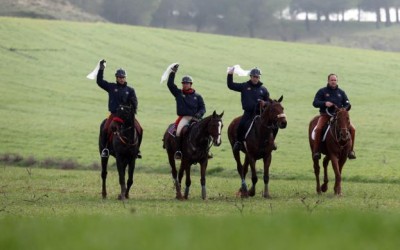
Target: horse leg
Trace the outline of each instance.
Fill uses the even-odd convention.
[[[268,188],[269,180],[269,170],[272,158],[272,156],[270,152],[268,156],[268,154],[263,158],[264,168],[264,174],[263,178],[264,182],[264,192],[263,197],[269,199],[267,198],[271,198],[270,194],[269,193],[269,186]]]
[[[334,191],[335,195],[341,195],[341,174],[340,174],[338,158],[336,157],[331,157],[332,166],[335,174],[335,180]]]
[[[241,181],[242,179],[241,187],[239,190],[240,194],[242,198],[246,198],[249,196],[248,187],[246,181],[245,182],[246,177],[249,167],[249,158],[246,154],[245,157],[244,162],[242,166]]]
[[[252,178],[252,185],[248,193],[249,195],[249,196],[253,197],[255,194],[255,186],[258,180],[258,178],[256,172],[255,163],[256,165],[256,160],[252,158],[249,158],[249,163],[251,168]]]
[[[176,191],[176,199],[180,199],[179,200],[183,199],[181,192],[181,188],[180,181],[178,178],[178,173],[174,157],[174,152],[168,152],[168,158],[171,168],[171,172],[174,184]]]
[[[238,196],[239,194],[242,198],[244,197],[248,197],[248,194],[247,185],[245,181],[245,172],[248,173],[245,170],[245,166],[241,164],[240,156],[240,152],[235,152],[233,153],[237,166],[237,171],[241,179],[241,186],[238,192]],[[246,163],[247,156],[245,158],[245,162],[243,163],[247,164]]]
[[[184,199],[188,200],[189,192],[191,184],[191,180],[190,175],[191,167],[189,163],[186,163],[185,166],[186,179],[185,184]]]
[[[102,157],[101,160],[102,170],[101,174],[102,182],[102,197],[104,200],[107,196],[106,186],[107,172],[108,157]]]
[[[133,178],[135,167],[136,157],[136,153],[134,157],[132,157],[132,158],[130,162],[129,161],[128,173],[127,188],[125,194],[125,198],[128,199],[129,199],[129,192],[131,187],[133,183]]]
[[[178,174],[177,180],[179,184],[179,197],[177,192],[177,196],[176,198],[180,200],[182,200],[184,198],[181,193],[181,185],[185,169],[186,166],[185,165],[183,160],[181,160],[181,164],[179,169]],[[186,193],[186,190],[185,191]]]
[[[321,194],[320,177],[319,178],[320,171],[319,160],[317,159],[313,159],[313,164],[314,172],[316,179],[316,192],[319,194]]]
[[[324,182],[321,187],[321,191],[324,192],[326,192],[328,188],[328,170],[327,172],[329,161],[329,157],[327,156],[325,156],[323,160],[324,176]]]
[[[118,158],[121,158],[117,156],[116,159],[117,166],[119,177],[119,182],[121,189],[121,191],[119,195],[118,194],[118,199],[120,200],[124,200],[126,191],[125,176],[125,168],[127,164],[126,162]]]
[[[207,195],[206,194],[206,180],[205,175],[206,177],[206,172],[208,161],[208,160],[203,161],[205,162],[200,163],[201,167],[200,168],[201,173],[201,177],[200,181],[201,183],[202,199],[205,200]]]

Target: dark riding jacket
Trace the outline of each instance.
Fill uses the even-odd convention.
[[[250,113],[254,113],[258,107],[259,100],[269,101],[269,94],[268,90],[264,87],[262,82],[258,82],[255,86],[250,80],[246,82],[241,83],[237,83],[233,82],[233,75],[228,73],[227,78],[227,85],[229,89],[239,92],[241,92],[241,98],[242,108],[245,112]]]
[[[336,88],[331,88],[328,84],[326,87],[319,89],[315,96],[313,103],[313,107],[319,108],[320,113],[325,114],[326,114],[326,109],[325,102],[329,101],[336,105],[339,108],[345,107],[346,108],[350,106],[350,103],[346,93],[337,86]]]
[[[193,116],[197,118],[202,118],[206,111],[205,105],[202,96],[194,91],[189,94],[184,94],[182,90],[177,87],[174,82],[175,74],[174,72],[170,72],[168,80],[167,85],[170,91],[176,100],[177,116]]]
[[[109,96],[108,107],[109,111],[114,114],[117,110],[120,104],[129,104],[133,105],[135,111],[137,109],[138,103],[135,91],[132,87],[127,86],[126,81],[123,85],[116,83],[110,83],[103,79],[104,70],[99,70],[97,76],[97,82],[98,86],[107,91]]]

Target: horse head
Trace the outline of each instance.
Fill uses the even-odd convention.
[[[335,110],[334,121],[335,127],[338,132],[338,138],[336,138],[340,141],[346,141],[350,139],[351,138],[349,129],[350,127],[350,120],[348,110],[347,108],[337,108],[336,106]]]
[[[269,103],[266,106],[261,116],[262,120],[268,120],[268,123],[274,125],[278,126],[280,129],[284,129],[287,125],[286,114],[284,113],[284,109],[281,103],[283,99],[282,95],[278,100],[273,100]]]
[[[210,120],[209,120],[207,129],[210,136],[211,136],[214,146],[220,146],[222,141],[221,138],[221,133],[223,125],[222,118],[224,112],[218,115],[215,110],[211,116],[210,115]]]

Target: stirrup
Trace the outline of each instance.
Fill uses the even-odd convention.
[[[276,151],[278,148],[276,143],[274,142],[272,149],[272,150]]]
[[[136,158],[138,159],[142,159],[142,156],[140,151],[138,151]]]
[[[212,159],[213,158],[213,154],[209,152],[208,151],[208,156],[207,154],[208,159]]]
[[[101,157],[104,158],[110,157],[109,156],[109,150],[106,148],[104,148],[101,153]]]
[[[182,158],[182,152],[180,151],[176,151],[174,157],[176,160],[181,160]]]
[[[348,158],[351,159],[356,159],[356,156],[354,151],[350,151],[348,155]]]

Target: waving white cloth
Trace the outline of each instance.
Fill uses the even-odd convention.
[[[88,79],[92,80],[96,79],[98,71],[99,71],[100,67],[100,61],[101,61],[100,59],[93,71],[86,76]],[[104,66],[106,66],[106,63],[104,63]]]
[[[171,63],[173,64],[169,65],[161,77],[161,79],[160,84],[161,84],[166,80],[167,80],[169,75],[172,70],[171,68],[172,68],[179,63]]]
[[[233,73],[238,75],[241,76],[248,76],[250,72],[250,70],[243,70],[240,65],[235,65],[231,67],[228,67],[227,69],[227,73],[231,72],[232,69],[234,69]]]

